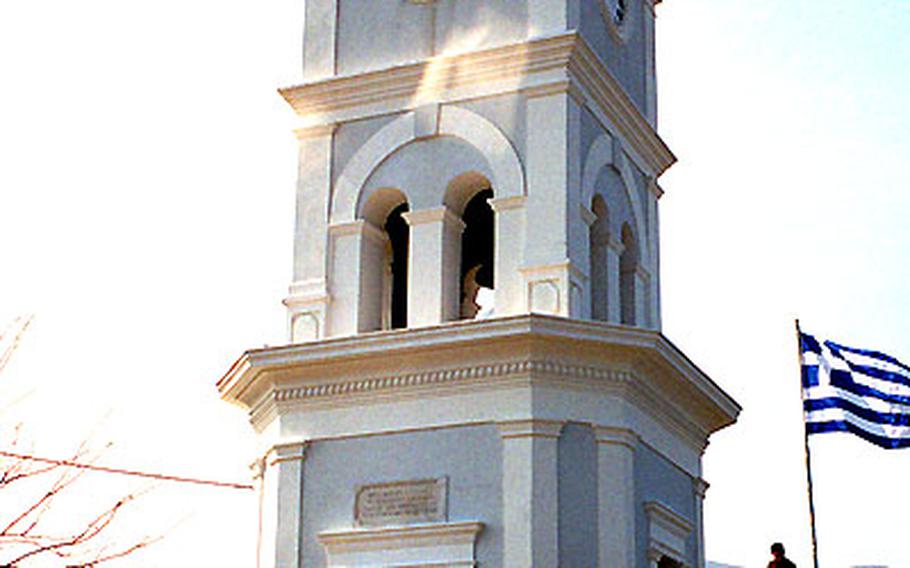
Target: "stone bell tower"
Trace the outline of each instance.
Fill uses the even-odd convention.
[[[701,457],[711,433],[734,422],[740,407],[661,334],[658,229],[659,177],[675,160],[656,132],[653,0],[306,0],[302,84],[280,90],[300,120],[294,271],[287,299],[290,344],[246,352],[217,384],[223,398],[246,409],[264,447],[260,467],[263,502],[260,567],[342,566],[621,567],[703,566]]]

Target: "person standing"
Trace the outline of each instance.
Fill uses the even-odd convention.
[[[785,550],[782,543],[777,542],[772,544],[770,549],[771,553],[775,558],[769,562],[766,568],[796,568],[796,565],[785,556]]]

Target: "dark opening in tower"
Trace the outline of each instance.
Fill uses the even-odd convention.
[[[388,280],[391,287],[387,297],[390,297],[390,328],[395,329],[407,327],[407,299],[409,231],[409,226],[401,214],[408,211],[408,203],[403,203],[391,211],[386,220],[384,228],[389,238],[389,265],[391,274]]]
[[[475,194],[468,202],[462,216],[465,227],[462,235],[460,280],[461,286],[461,319],[468,319],[490,315],[493,309],[494,265],[494,213],[488,201],[493,197],[493,189],[484,189]]]
[[[596,195],[593,199],[591,209],[594,214],[595,218],[589,229],[590,273],[591,315],[592,320],[608,321],[608,276],[607,250],[609,239],[608,209],[601,195]]]

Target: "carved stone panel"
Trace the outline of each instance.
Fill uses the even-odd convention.
[[[400,481],[359,486],[356,491],[354,516],[355,526],[362,527],[374,527],[444,522],[447,518],[447,478]]]

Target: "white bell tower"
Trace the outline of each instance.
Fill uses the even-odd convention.
[[[701,505],[707,485],[701,477],[701,457],[711,433],[734,422],[740,407],[660,333],[658,178],[675,160],[656,132],[654,0],[305,0],[303,83],[279,91],[298,114],[299,167],[293,280],[286,300],[291,341],[287,346],[247,351],[218,383],[223,398],[247,409],[264,446],[260,469],[264,508],[260,567],[330,566],[651,567],[704,566]]]

